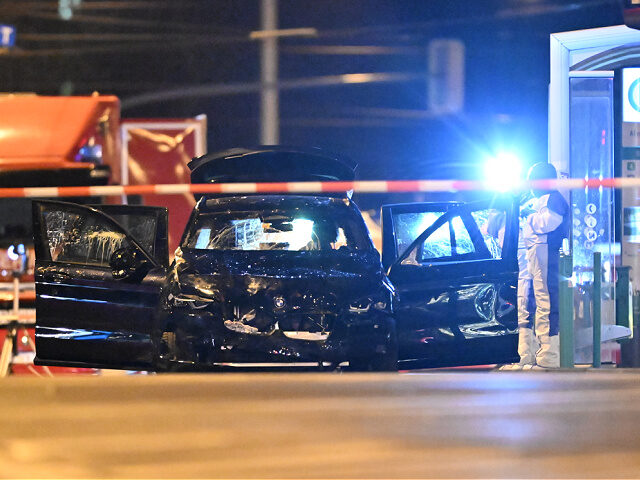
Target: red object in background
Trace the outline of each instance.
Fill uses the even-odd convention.
[[[121,126],[123,143],[122,154],[122,183],[132,185],[190,183],[190,171],[187,165],[192,158],[206,154],[206,116],[201,115],[195,118],[179,119],[131,119],[123,120]],[[184,228],[195,203],[193,195],[189,193],[181,195],[142,195],[142,203],[146,205],[162,206],[169,209],[169,251],[171,256],[179,244]]]
[[[625,0],[624,5],[623,15],[624,19],[624,23],[629,27],[637,29],[640,28],[640,1],[636,0]]]
[[[31,375],[38,374],[44,376],[51,374],[55,375],[66,374],[74,374],[95,375],[99,373],[99,370],[88,368],[56,367],[46,367],[33,365],[31,361],[21,361],[11,365],[11,374],[16,375]],[[19,355],[29,360],[34,353],[28,342],[24,337],[26,334],[30,336],[32,343],[35,339],[35,328],[19,329],[17,345]],[[0,328],[0,351],[4,343],[7,332],[6,330]]]
[[[14,260],[10,258],[8,248],[4,248],[0,247],[0,285],[6,286],[6,288],[0,288],[0,307],[5,307],[10,308],[13,298],[13,291],[12,287],[13,277],[13,271],[20,270],[20,259]],[[21,283],[34,283],[35,253],[32,245],[27,246],[27,260],[24,271],[20,278]],[[33,303],[35,300],[35,292],[32,288],[28,290],[21,290],[20,295],[20,302],[29,302]]]

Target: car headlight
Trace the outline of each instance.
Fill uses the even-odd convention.
[[[369,312],[371,308],[378,310],[385,310],[387,306],[386,302],[378,300],[374,300],[368,297],[367,297],[351,303],[349,307],[349,312],[352,313],[357,313],[357,314]]]
[[[371,300],[367,298],[368,299],[362,299],[352,303],[349,307],[349,313],[365,313],[369,311],[371,307]]]
[[[195,309],[201,309],[205,308],[209,305],[215,301],[214,299],[202,297],[195,295],[183,294],[179,294],[175,296],[173,294],[169,294],[168,299],[171,304],[175,307],[179,308],[183,308],[187,307]]]

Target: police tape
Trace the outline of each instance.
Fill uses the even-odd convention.
[[[360,193],[436,192],[482,191],[496,191],[496,185],[490,182],[473,180],[389,180],[385,181],[365,180],[366,181],[291,182],[245,183],[178,184],[120,185],[93,186],[0,188],[0,198],[40,198],[73,197],[142,195],[211,194],[297,193],[302,194],[325,193],[335,193],[349,191]],[[564,190],[610,188],[640,188],[640,178],[624,178],[578,179],[572,178],[528,181],[519,182],[509,187],[509,191],[518,192],[532,189],[545,190]]]

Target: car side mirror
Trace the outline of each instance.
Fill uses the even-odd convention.
[[[143,258],[135,247],[130,246],[121,248],[114,251],[110,258],[109,264],[112,270],[112,275],[115,280],[135,280],[143,276],[147,260]]]

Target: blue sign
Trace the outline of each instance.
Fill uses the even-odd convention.
[[[632,108],[638,112],[640,112],[640,77],[639,79],[634,80],[629,87],[628,92],[628,100]]]
[[[16,29],[14,26],[0,24],[0,48],[12,47],[15,45]]]
[[[627,67],[622,70],[623,83],[622,107],[623,113],[623,122],[628,123],[640,123],[640,68],[635,67],[631,68]],[[633,146],[638,146],[639,144],[634,140]],[[634,138],[637,136],[635,133]]]

